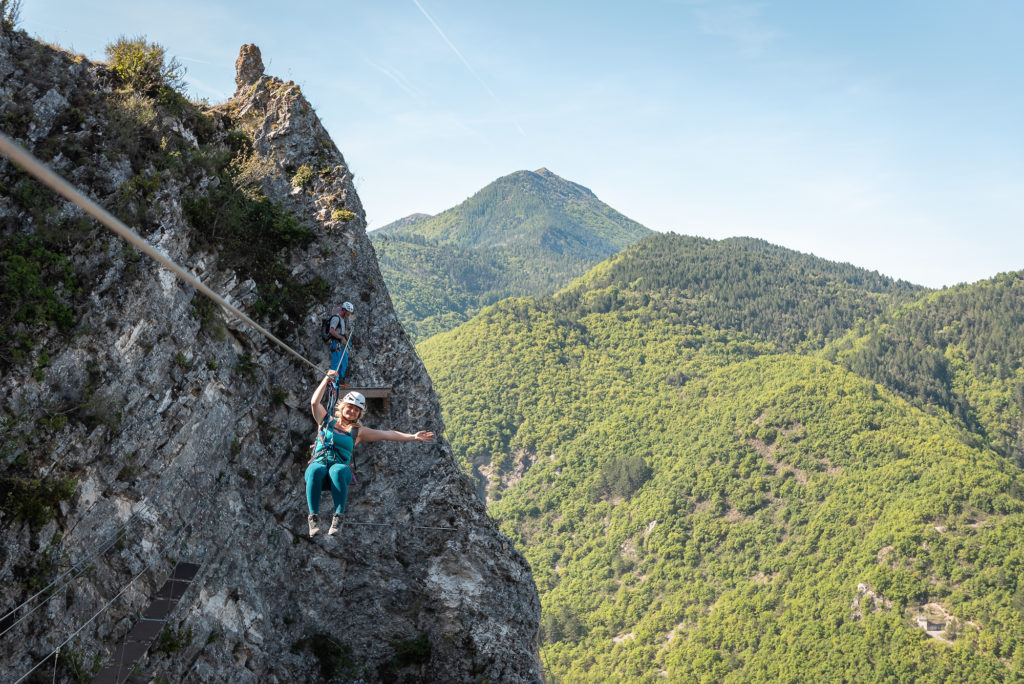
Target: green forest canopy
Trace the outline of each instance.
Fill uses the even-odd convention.
[[[917,308],[957,310],[941,295],[826,263],[797,259],[757,241],[721,242],[723,263],[716,263],[714,242],[696,243],[704,257],[674,272],[663,264],[681,260],[655,236],[614,258],[553,298],[503,300],[461,327],[420,344],[420,351],[443,402],[450,443],[467,462],[509,469],[517,453],[533,453],[537,461],[513,489],[492,488],[492,512],[531,562],[543,604],[542,655],[552,674],[569,679],[651,680],[790,679],[1008,679],[1024,677],[1024,479],[1019,466],[940,404],[879,385],[863,367],[857,374],[841,366],[872,345],[863,342]],[[1014,344],[985,336],[994,326],[964,324],[976,334],[953,336],[966,360],[954,384],[969,399],[1012,387],[1019,361],[1005,361],[1011,373],[984,375],[975,368],[997,368]],[[927,636],[911,619],[938,606],[953,616],[944,643]],[[1022,277],[1011,274],[974,289],[1000,291],[1010,312]],[[994,334],[1020,337],[1020,325],[1010,320]],[[628,262],[633,251],[646,255],[647,272]],[[998,360],[973,365],[984,348]],[[691,240],[667,235],[665,242],[686,245]],[[785,316],[796,335],[775,324]],[[732,281],[758,266],[745,284]]]

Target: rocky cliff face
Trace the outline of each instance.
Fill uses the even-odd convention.
[[[536,642],[540,606],[528,564],[492,523],[442,437],[434,445],[385,443],[358,446],[345,527],[338,537],[306,537],[303,475],[314,430],[308,399],[322,376],[209,305],[184,284],[4,161],[0,165],[0,228],[4,309],[0,316],[0,394],[2,398],[0,597],[0,679],[14,681],[63,643],[59,658],[44,663],[33,676],[86,680],[108,661],[179,560],[199,563],[199,571],[136,672],[145,680],[282,682],[338,678],[348,681],[540,681]],[[316,321],[330,306],[346,299],[357,305],[350,382],[393,387],[390,403],[373,409],[365,421],[371,427],[444,431],[429,378],[397,321],[380,274],[348,166],[297,86],[265,75],[257,48],[242,47],[235,98],[212,109],[194,106],[167,88],[133,93],[105,67],[9,32],[0,34],[0,126],[166,253],[320,365],[327,364]]]

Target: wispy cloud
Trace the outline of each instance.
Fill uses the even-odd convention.
[[[211,85],[197,78],[186,74],[185,79],[188,85],[192,87],[194,91],[198,96],[212,98],[216,101],[225,101],[231,97],[232,93],[226,92],[222,89]]]
[[[423,99],[422,93],[417,90],[402,73],[397,70],[379,65],[367,57],[364,57],[365,61],[375,69],[386,76],[395,83],[398,87],[415,100],[420,101]]]
[[[437,23],[421,4],[418,0],[411,0],[430,23],[467,69],[481,85],[494,101],[497,104],[504,109],[507,109],[494,92],[479,75],[469,62],[447,36]],[[520,133],[525,137],[525,133],[517,121],[513,119],[512,122]]]
[[[196,63],[211,66],[220,66],[219,64],[212,62],[204,60],[182,56],[177,58],[182,61]]]
[[[709,35],[719,36],[734,41],[746,53],[757,55],[761,54],[767,45],[775,41],[780,35],[779,31],[763,22],[761,18],[761,4],[700,4],[694,11],[700,30]]]

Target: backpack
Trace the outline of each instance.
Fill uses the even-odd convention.
[[[320,330],[321,337],[323,341],[328,343],[335,339],[330,334],[330,322],[333,316],[329,316],[321,319]]]

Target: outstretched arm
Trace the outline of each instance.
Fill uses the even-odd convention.
[[[393,430],[377,430],[364,427],[359,429],[357,437],[357,443],[366,442],[388,441],[407,442],[414,441],[428,443],[433,441],[435,433],[426,431],[419,431],[414,434],[405,433]]]
[[[324,393],[328,384],[338,373],[334,370],[329,370],[328,372],[315,391],[311,398],[311,410],[317,425],[320,425],[327,414],[326,410],[321,403],[323,398]]]

